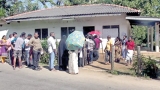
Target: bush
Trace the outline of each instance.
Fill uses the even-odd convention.
[[[40,60],[41,63],[48,64],[49,62],[49,57],[48,48],[47,39],[43,39],[45,40],[42,40],[41,45],[42,43],[43,53],[41,57]]]
[[[50,63],[49,62],[49,57],[48,48],[47,39],[43,39],[45,40],[42,40],[41,45],[42,43],[42,47],[44,51],[44,52],[40,59],[40,62],[46,64]],[[58,63],[58,58],[59,57],[55,56],[55,63],[54,61],[55,65]],[[56,41],[57,48],[58,48],[58,44],[60,44]]]
[[[143,56],[141,56],[140,59],[141,59],[140,66],[140,75],[143,76],[149,76],[151,78],[158,78],[158,66],[156,65],[156,61],[150,58],[151,57],[147,58]],[[136,57],[133,64],[133,67],[136,73],[138,73],[137,70],[138,66],[138,62],[136,61],[138,61]]]

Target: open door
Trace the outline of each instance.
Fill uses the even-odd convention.
[[[85,36],[90,32],[95,30],[95,27],[93,26],[84,26],[83,29],[84,36]]]

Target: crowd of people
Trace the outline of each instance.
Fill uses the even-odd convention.
[[[67,48],[66,42],[67,36],[63,36],[60,41],[57,49],[55,36],[54,32],[51,32],[50,35],[47,40],[48,45],[49,61],[49,67],[50,71],[55,71],[57,70],[53,67],[55,66],[54,64],[55,56],[58,55],[58,62],[59,70],[61,71],[65,71],[68,69],[70,74],[78,74],[79,72],[78,67],[82,67],[86,65],[91,64],[95,61],[99,59],[99,51],[100,45],[102,41],[99,36],[100,35],[92,35],[88,34],[86,37],[85,42],[83,47],[78,50],[70,50],[70,52]],[[9,64],[13,67],[14,71],[18,65],[19,68],[22,68],[22,60],[25,60],[27,66],[33,68],[33,70],[38,70],[38,71],[42,69],[39,65],[39,61],[41,56],[43,53],[43,49],[41,43],[41,41],[37,32],[36,31],[32,37],[32,34],[28,34],[26,38],[26,32],[22,32],[20,36],[18,37],[16,32],[13,32],[13,34],[10,34],[8,39],[7,40],[5,34],[0,41],[0,47],[1,63],[5,63],[6,58],[9,54]],[[122,40],[118,37],[116,38],[114,45],[111,39],[111,36],[107,36],[108,41],[107,39],[105,50],[104,48],[105,56],[105,65],[109,65],[111,61],[112,52],[112,48],[113,44],[115,47],[115,62],[120,62],[121,58],[122,58],[127,61],[126,65],[132,64],[133,51],[135,46],[133,39],[130,36],[127,41],[127,36],[125,36]]]
[[[128,40],[126,35],[124,35],[123,39],[120,39],[118,36],[115,40],[115,42],[113,45],[113,41],[112,41],[110,36],[107,37],[108,40],[104,51],[105,53],[105,60],[107,65],[110,64],[112,55],[112,47],[114,44],[115,48],[115,62],[119,63],[121,59],[122,59],[126,61],[126,66],[130,65],[128,64],[132,65],[132,61],[133,53],[135,48],[135,44],[133,39],[131,38],[133,37],[129,37]]]

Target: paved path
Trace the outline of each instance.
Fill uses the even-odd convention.
[[[34,71],[30,69],[26,68],[13,70],[12,69],[8,64],[0,64],[0,90],[160,90],[160,81],[152,80],[145,80],[133,77],[127,76],[116,76],[108,74],[105,72],[97,72],[81,69],[79,74],[77,75],[71,75],[65,72],[61,72],[59,71],[55,72],[51,72],[45,69],[44,69],[41,71]]]

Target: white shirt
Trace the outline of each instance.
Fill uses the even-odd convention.
[[[47,41],[48,43],[48,52],[51,53],[53,52],[54,49],[55,51],[56,47],[56,42],[54,38],[50,36]]]
[[[25,39],[25,45],[28,44],[29,40],[27,39]],[[30,49],[29,45],[28,47],[25,47],[25,50],[30,50]]]
[[[14,40],[15,37],[13,37],[12,36],[11,41]]]

